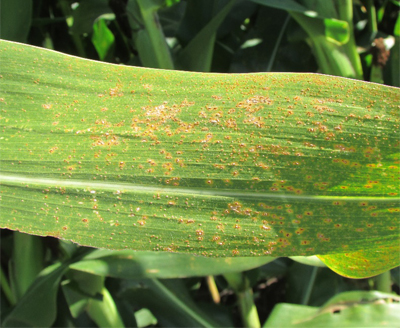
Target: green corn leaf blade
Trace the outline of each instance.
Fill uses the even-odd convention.
[[[254,2],[267,6],[287,10],[290,14],[301,26],[306,31],[310,38],[312,48],[321,72],[327,74],[362,79],[362,69],[360,59],[356,49],[353,32],[351,26],[351,19],[347,20],[340,20],[339,17],[344,19],[349,17],[343,15],[339,15],[331,1],[306,1],[301,5],[291,0],[275,1],[277,0],[251,0]]]
[[[302,256],[319,255],[325,263],[344,275],[358,277],[376,274],[399,265],[399,88],[324,75],[283,73],[230,75],[193,73],[118,66],[80,59],[55,52],[11,42],[0,41],[1,76],[0,107],[1,113],[1,227],[37,235],[48,235],[99,248],[183,252],[207,256]]]
[[[263,326],[264,328],[271,327],[352,327],[377,327],[384,326],[393,327],[397,326],[400,318],[399,312],[400,308],[399,302],[400,298],[396,295],[382,293],[374,291],[369,292],[361,291],[341,293],[333,297],[325,304],[321,308],[315,307],[283,303],[276,305],[267,321]],[[395,300],[395,302],[386,302],[387,299]]]
[[[214,258],[209,257],[193,256],[189,254],[180,254],[178,253],[170,254],[147,251],[137,252],[130,250],[116,251],[100,250],[96,250],[83,258],[81,261],[73,263],[69,268],[98,275],[126,279],[163,278],[163,279],[213,275],[217,275],[229,272],[235,272],[249,270],[273,261],[274,257],[236,257]]]
[[[33,0],[19,0],[9,1],[5,0],[0,2],[0,38],[15,41],[21,42],[25,42],[28,36],[31,26],[32,18],[32,14]],[[21,22],[25,22],[22,25]]]
[[[235,0],[230,0],[199,32],[178,55],[178,62],[182,69],[205,72],[210,72],[212,59],[217,32],[219,27],[230,11],[235,3]],[[196,4],[192,5],[196,7]]]
[[[114,301],[108,290],[103,285],[104,281],[104,277],[87,274],[85,274],[92,290],[87,293],[79,288],[74,280],[69,280],[62,283],[62,290],[66,299],[71,315],[75,318],[79,317],[80,314],[86,310],[90,318],[100,327],[124,327],[122,320],[119,314]],[[78,273],[82,274],[81,272],[77,271]],[[79,283],[84,281],[77,281]],[[95,290],[92,289],[96,286]]]
[[[322,267],[326,267],[326,265],[316,256],[303,257],[299,256],[293,256],[289,258],[291,259],[302,264],[305,264],[311,266]]]
[[[114,35],[108,27],[105,19],[99,19],[94,23],[93,28],[92,42],[99,56],[100,60],[104,60],[106,57],[110,49],[114,43],[115,39]]]
[[[40,272],[43,268],[43,253],[42,238],[21,233],[15,232],[13,238],[13,257],[10,263],[12,267],[11,271],[12,275],[11,281],[13,281],[14,293],[19,300],[29,287],[35,280]]]
[[[57,313],[56,301],[59,284],[62,276],[68,269],[68,263],[63,264],[55,264],[46,268],[33,283],[17,304],[4,320],[2,323],[2,327],[50,327],[53,323],[56,317]]]
[[[71,281],[66,281],[61,283],[61,288],[66,301],[68,305],[69,310],[73,318],[76,318],[84,312],[89,300],[89,296],[84,294],[79,290],[75,287]]]
[[[121,288],[120,297],[122,298],[134,307],[141,307],[148,308],[157,319],[160,326],[167,327],[174,327],[178,326],[187,327],[230,327],[232,324],[229,319],[220,323],[221,316],[214,314],[223,312],[223,308],[219,308],[215,305],[207,310],[200,307],[198,303],[195,303],[186,286],[183,279],[170,279],[164,280],[154,279],[136,280],[123,280]],[[216,311],[212,311],[213,307]]]
[[[94,275],[90,273],[74,270],[70,270],[67,275],[68,280],[71,282],[69,285],[74,288],[82,294],[89,297],[93,297],[97,296],[102,293],[105,277],[98,275]],[[81,261],[77,261],[78,263]]]
[[[336,19],[337,14],[330,1],[315,3],[312,4],[308,3],[308,7],[300,4],[295,1],[291,0],[250,0],[261,5],[267,6],[288,11],[296,18],[300,13],[303,17],[302,20],[308,25],[314,36],[319,34],[325,36],[330,41],[339,44],[344,44],[348,42],[350,31],[348,23],[344,21]],[[308,8],[316,8],[317,11],[312,10]]]
[[[152,325],[157,325],[158,321],[157,320],[151,312],[151,311],[145,308],[143,308],[135,312],[135,316],[137,323],[138,328],[145,327]]]
[[[326,37],[329,41],[340,45],[349,42],[350,32],[349,24],[345,21],[337,19],[337,13],[334,7],[333,2],[329,1],[317,2],[311,3],[306,1],[304,4],[300,4],[293,0],[250,0],[261,5],[285,10],[292,14],[295,18],[301,15],[303,20],[308,26],[314,35],[321,35]]]
[[[108,290],[103,286],[102,292],[103,300],[89,299],[87,308],[87,312],[91,319],[96,323],[98,327],[102,328],[113,327],[125,327],[116,305],[112,296]]]
[[[137,34],[135,42],[138,50],[141,62],[144,66],[156,68],[173,69],[174,67],[168,44],[165,39],[163,31],[159,21],[157,11],[163,5],[163,1],[153,0],[150,1],[136,0],[136,4],[141,14],[141,18],[145,28],[141,27]],[[133,8],[134,4],[132,3],[131,11]]]
[[[371,259],[369,250],[360,250],[352,252],[344,252],[346,253],[322,255],[318,256],[330,269],[344,276],[351,278],[362,278],[377,275],[385,271],[383,269],[387,264],[385,263],[399,263],[399,247],[383,246],[378,243],[374,255]]]
[[[399,37],[400,37],[400,17],[398,17],[396,21],[396,23],[394,29],[394,36]]]
[[[73,24],[70,31],[74,34],[78,34],[91,33],[96,20],[101,16],[107,14],[111,14],[112,11],[108,4],[108,0],[85,0],[87,1],[80,2],[78,7],[73,10]]]
[[[335,19],[325,18],[323,21],[325,29],[325,35],[328,41],[334,42],[340,45],[344,44],[348,42],[350,38],[350,33],[349,26],[347,22]]]

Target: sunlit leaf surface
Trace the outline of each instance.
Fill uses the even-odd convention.
[[[337,272],[350,276],[369,276],[399,265],[399,89],[347,79],[314,74],[274,73],[231,75],[194,73],[119,66],[85,60],[21,44],[0,41],[1,68],[0,111],[1,117],[1,206],[0,227],[40,235],[49,235],[100,248],[186,252],[209,256],[305,256],[318,254],[329,267],[332,261]],[[358,254],[356,266],[347,264],[347,259]]]

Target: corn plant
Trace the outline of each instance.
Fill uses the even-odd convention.
[[[9,260],[1,271],[2,296],[6,301],[1,323],[5,326],[150,326],[229,326],[235,324],[220,303],[219,289],[233,289],[243,326],[259,327],[261,320],[254,301],[254,271],[264,279],[271,279],[273,270],[289,273],[288,257],[295,261],[292,267],[304,272],[297,304],[280,304],[266,320],[264,327],[329,325],[336,311],[336,324],[354,319],[361,309],[370,313],[376,325],[385,320],[396,320],[399,297],[392,294],[390,271],[399,265],[399,88],[362,80],[368,74],[376,83],[386,79],[396,86],[396,63],[376,65],[376,58],[357,51],[353,11],[363,14],[351,1],[180,1],[84,1],[76,6],[61,0],[53,10],[62,13],[73,54],[114,62],[123,58],[133,66],[93,61],[21,43],[38,31],[7,18],[16,28],[2,33],[0,44],[1,78],[0,100],[2,133],[0,162],[2,250]],[[291,46],[284,35],[310,47],[320,74],[290,72],[231,74],[210,72],[222,57],[231,59],[231,73],[248,53],[255,57],[263,19],[255,19],[260,12],[280,15],[280,32],[270,37],[274,46],[267,49],[267,62],[260,62],[269,71],[280,65],[279,50]],[[348,293],[326,293],[323,299],[312,303],[317,292],[316,281],[327,278],[344,284],[334,272],[347,278],[368,278],[372,288],[382,292],[354,291],[348,286],[337,289]],[[207,276],[206,284],[215,305],[201,308],[192,298],[191,281],[177,278]],[[378,42],[377,23],[391,7],[383,4],[376,15],[374,5],[367,1],[364,7],[371,44]],[[383,35],[382,42],[398,39],[398,19],[392,36]],[[43,42],[53,49],[57,39],[44,34]],[[293,270],[288,281],[302,278]],[[360,326],[372,323],[356,319],[353,324]],[[4,1],[12,14],[12,2]],[[227,64],[221,61],[219,72]]]

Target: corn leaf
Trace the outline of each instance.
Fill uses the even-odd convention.
[[[129,67],[100,63],[8,41],[0,41],[1,83],[0,97],[1,153],[0,164],[1,200],[0,227],[37,235],[58,237],[83,245],[101,248],[183,252],[206,256],[301,256],[318,255],[325,264],[344,276],[363,277],[374,275],[399,265],[399,109],[400,93],[398,88],[324,75],[285,73],[229,74],[208,74]]]
[[[364,291],[352,291],[341,293],[333,297],[321,307],[315,307],[302,305],[282,303],[276,306],[268,319],[263,326],[263,328],[273,327],[274,328],[282,327],[286,328],[293,327],[369,327],[390,326],[395,327],[400,318],[399,311],[400,310],[399,297],[395,295],[372,291],[368,292]]]
[[[56,304],[59,283],[64,273],[67,271],[69,262],[64,264],[55,264],[50,266],[43,270],[34,283],[30,287],[10,313],[5,316],[2,323],[2,327],[50,327],[54,321],[57,315],[57,308]],[[37,315],[38,312],[42,315]]]
[[[196,277],[210,275],[222,275],[220,274],[249,270],[264,265],[276,259],[272,257],[228,257],[220,258],[193,256],[189,254],[146,251],[137,252],[130,250],[115,251],[103,250],[95,250],[86,256],[81,260],[70,265],[71,269],[77,270],[101,276],[106,276],[125,279],[148,279],[157,278],[166,279],[188,277]]]

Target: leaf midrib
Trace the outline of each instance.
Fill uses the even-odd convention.
[[[155,193],[159,192],[183,194],[198,195],[214,197],[229,197],[233,198],[237,197],[251,199],[274,199],[327,201],[340,200],[352,201],[356,202],[362,200],[367,200],[381,202],[392,202],[400,199],[396,197],[378,197],[356,196],[323,196],[301,195],[288,195],[281,193],[251,192],[252,191],[232,191],[221,189],[211,189],[187,187],[170,187],[116,182],[108,182],[73,180],[46,178],[37,177],[37,178],[20,175],[15,175],[5,174],[0,172],[0,184],[14,185],[19,184],[24,184],[52,186],[61,186],[75,188],[101,189],[106,190],[126,192],[146,192]]]

